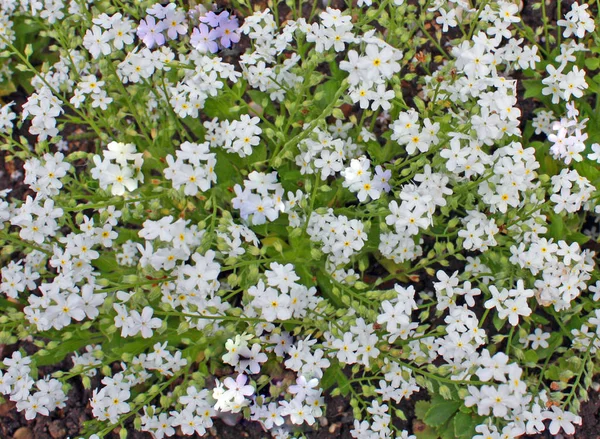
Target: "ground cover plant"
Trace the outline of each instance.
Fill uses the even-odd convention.
[[[76,382],[89,389],[92,419],[82,424],[77,438],[126,437],[138,429],[158,439],[179,435],[206,435],[217,418],[232,424],[251,420],[275,438],[308,437],[322,427],[326,397],[347,396],[353,411],[352,438],[513,438],[545,432],[570,435],[582,421],[578,410],[592,388],[600,354],[600,277],[597,267],[600,167],[600,35],[596,26],[597,2],[527,2],[538,19],[525,21],[522,3],[508,1],[380,0],[254,2],[246,0],[217,3],[102,0],[1,0],[0,5],[0,137],[4,160],[12,165],[15,190],[0,191],[1,284],[0,344],[16,346],[0,363],[0,393],[30,420],[63,409]],[[406,427],[402,405],[418,392],[426,394],[413,407],[423,428]]]

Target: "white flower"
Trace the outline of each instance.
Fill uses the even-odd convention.
[[[107,32],[103,32],[101,28],[97,25],[93,25],[91,30],[87,30],[83,40],[83,45],[90,53],[94,59],[97,59],[101,54],[106,55],[110,54],[112,50],[110,44],[108,43],[110,40],[110,34]]]
[[[600,144],[596,143],[591,144],[591,148],[593,152],[587,156],[589,160],[594,160],[600,163]]]
[[[535,332],[527,337],[528,340],[532,342],[531,348],[535,350],[539,347],[544,349],[550,347],[546,339],[550,338],[550,334],[542,331],[540,328],[536,328]]]
[[[562,429],[566,435],[570,435],[575,433],[575,428],[573,424],[581,425],[582,418],[570,412],[566,412],[556,406],[552,406],[551,411],[545,411],[541,414],[547,419],[551,419],[551,422],[549,426],[549,432],[555,436]]]
[[[287,293],[291,287],[295,285],[296,281],[300,279],[294,270],[294,266],[291,264],[284,265],[274,262],[270,264],[270,270],[265,271],[268,285],[278,288],[282,293]]]
[[[457,26],[456,15],[456,11],[453,9],[447,12],[446,10],[440,9],[439,11],[441,15],[435,21],[443,26],[442,31],[446,33],[449,29],[449,27],[453,27]]]
[[[128,326],[128,331],[129,335],[134,335],[141,331],[142,338],[152,338],[153,330],[158,328],[163,324],[159,317],[152,317],[154,310],[149,306],[145,306],[141,314],[136,311],[132,311],[130,316],[127,320]]]

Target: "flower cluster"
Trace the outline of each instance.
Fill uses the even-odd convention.
[[[181,9],[177,7],[175,3],[170,3],[164,6],[158,3],[146,10],[147,14],[146,18],[141,20],[137,28],[136,34],[144,43],[147,47],[151,49],[155,46],[161,46],[165,44],[167,38],[170,40],[175,40],[181,35],[186,35],[188,31],[185,12]]]
[[[25,412],[25,418],[29,420],[33,419],[39,414],[48,416],[50,411],[65,407],[66,396],[62,388],[62,384],[56,379],[40,379],[35,381],[31,374],[32,370],[30,366],[31,362],[31,358],[22,356],[20,352],[14,352],[12,357],[3,359],[3,364],[6,368],[5,372],[0,370],[0,393],[8,396],[11,401],[16,402],[17,410]]]
[[[215,148],[220,147],[230,153],[236,153],[242,158],[252,155],[253,148],[260,144],[260,136],[262,129],[258,126],[260,118],[256,117],[251,117],[247,115],[243,115],[240,120],[229,121],[227,120],[218,122],[217,118],[209,122],[205,122],[204,125],[207,130],[207,139],[210,139],[210,145]]]
[[[236,196],[232,201],[233,208],[240,210],[240,215],[242,219],[247,220],[252,216],[251,222],[253,225],[264,224],[267,220],[272,221],[276,220],[285,207],[283,200],[284,192],[283,187],[277,181],[277,173],[273,172],[268,174],[253,171],[244,182],[243,190],[240,185],[235,185],[234,189]]]
[[[223,88],[225,79],[236,81],[241,74],[235,71],[231,64],[220,62],[220,58],[212,58],[203,55],[198,52],[192,52],[187,60],[196,67],[186,71],[181,80],[174,84],[169,86],[170,97],[169,102],[176,114],[181,118],[189,116],[196,118],[209,97],[217,96],[219,90]],[[171,61],[175,54],[163,46],[164,55],[159,67],[167,72],[170,68],[164,64]],[[148,63],[150,76],[154,71],[153,64]]]
[[[0,109],[0,132],[5,133],[12,129],[13,125],[12,121],[16,118],[16,114],[11,111],[11,106],[13,106],[15,102],[11,102],[2,106]]]
[[[134,34],[133,21],[120,13],[116,13],[111,16],[103,13],[93,19],[93,26],[87,30],[83,40],[83,46],[87,49],[94,59],[98,58],[102,55],[108,55],[115,50],[122,50],[125,46],[133,44],[134,38]]]
[[[405,146],[406,152],[412,155],[418,150],[421,153],[425,153],[432,147],[437,145],[440,141],[437,135],[440,128],[439,123],[432,123],[430,119],[426,118],[423,122],[423,128],[419,123],[419,115],[413,108],[408,111],[400,113],[397,119],[392,123],[390,127],[393,131],[391,138],[400,144]]]
[[[32,158],[24,164],[25,173],[24,183],[29,185],[33,191],[37,193],[40,198],[50,197],[58,194],[60,190],[63,186],[61,180],[71,168],[70,164],[64,161],[64,156],[60,151],[54,154],[46,153],[43,157],[43,162],[36,158]]]
[[[54,200],[50,199],[45,199],[39,195],[34,199],[28,196],[23,204],[17,209],[16,209],[10,219],[10,224],[19,228],[19,235],[22,239],[33,241],[39,245],[56,235],[60,227],[58,220],[64,213],[63,209],[55,206]]]
[[[92,98],[92,105],[93,109],[98,107],[103,110],[107,110],[107,105],[111,103],[113,99],[107,96],[107,92],[101,88],[105,84],[104,81],[99,81],[95,75],[88,75],[79,82],[73,96],[70,100],[70,103],[73,104],[75,108],[79,108],[86,99],[86,95],[90,95]]]
[[[550,147],[550,151],[556,159],[561,159],[568,165],[573,161],[580,162],[584,159],[580,153],[586,150],[585,140],[589,137],[585,132],[587,119],[580,121],[576,120],[579,113],[573,103],[567,104],[568,112],[568,118],[563,118],[559,121],[552,124],[552,130],[557,132],[548,135],[548,140],[554,144]]]
[[[482,212],[476,211],[468,211],[466,217],[462,219],[465,229],[459,231],[458,235],[464,239],[463,244],[463,248],[467,250],[478,250],[482,252],[486,251],[489,247],[496,246],[497,242],[494,237],[499,231],[494,218],[489,219]]]
[[[176,152],[176,161],[172,155],[167,155],[166,159],[168,166],[165,170],[165,178],[172,180],[173,188],[178,189],[184,187],[183,191],[185,195],[195,196],[200,191],[205,192],[210,189],[212,183],[216,183],[216,175],[214,170],[216,163],[216,153],[209,153],[209,143],[205,142],[201,144],[188,142],[183,142]]]
[[[47,86],[43,86],[38,92],[30,95],[27,101],[23,106],[23,110],[21,114],[22,120],[32,115],[31,125],[29,132],[33,135],[37,135],[39,141],[41,141],[57,136],[59,132],[56,118],[64,111],[59,100]]]
[[[582,176],[574,169],[573,170],[563,169],[560,174],[556,175],[551,178],[552,184],[552,194],[549,200],[555,203],[554,212],[559,213],[564,210],[571,213],[576,212],[583,208],[590,209],[589,201],[595,188],[588,179]]]
[[[217,15],[211,11],[199,18],[201,23],[193,31],[191,35],[190,42],[195,49],[202,53],[210,52],[215,53],[219,51],[219,45],[224,48],[229,48],[234,43],[238,43],[240,39],[240,32],[237,17],[231,16],[228,11],[223,11]]]
[[[240,28],[241,32],[248,35],[254,44],[254,51],[248,51],[240,57],[240,63],[242,67],[244,76],[250,86],[264,92],[269,92],[270,99],[282,102],[286,95],[286,87],[292,87],[296,84],[303,82],[304,78],[291,70],[301,61],[299,55],[293,53],[281,63],[276,62],[276,56],[281,54],[294,39],[294,32],[298,30],[302,31],[303,25],[307,26],[306,22],[301,19],[296,22],[292,20],[288,21],[283,29],[278,33],[277,25],[272,14],[268,13],[257,12],[250,16],[245,18],[244,23]]]
[[[381,166],[375,166],[375,175],[371,179],[370,160],[363,156],[356,159],[352,159],[349,167],[339,173],[345,178],[343,185],[353,192],[357,192],[357,197],[360,202],[364,202],[369,199],[378,200],[382,192],[389,192],[391,189],[388,182],[391,176],[391,171],[384,171]]]
[[[557,20],[557,25],[565,28],[563,32],[563,37],[567,38],[574,34],[579,38],[583,38],[585,34],[595,31],[595,24],[593,19],[587,10],[589,5],[585,4],[579,5],[578,2],[574,2],[571,6],[571,10],[565,14],[564,19]]]
[[[390,202],[388,206],[390,214],[385,217],[386,224],[393,227],[394,231],[382,234],[379,249],[383,255],[397,262],[401,262],[414,259],[422,254],[421,248],[412,236],[418,235],[420,229],[427,229],[430,225],[437,206],[445,206],[446,202],[444,197],[451,194],[452,190],[446,187],[449,178],[442,174],[433,173],[430,167],[426,166],[423,174],[417,174],[413,179],[420,184],[407,184],[402,187],[400,194],[400,204],[394,200]]]
[[[141,169],[143,162],[143,153],[136,153],[136,145],[129,143],[122,143],[113,141],[107,145],[107,149],[102,151],[102,156],[96,155],[92,158],[96,166],[91,170],[92,177],[99,182],[100,188],[105,189],[110,188],[112,195],[124,195],[126,191],[133,192],[144,179]]]
[[[329,209],[325,214],[320,214],[313,212],[308,221],[307,228],[311,241],[321,243],[321,251],[328,255],[328,260],[333,266],[341,265],[350,260],[350,257],[362,249],[365,243],[366,236],[364,224],[360,221],[355,219],[350,219],[343,215],[337,216],[333,213],[333,209]]]
[[[306,316],[308,311],[315,308],[321,299],[315,296],[316,292],[315,288],[308,288],[301,284],[296,282],[300,279],[294,270],[292,264],[283,265],[276,263],[270,264],[271,270],[266,270],[265,274],[267,278],[267,285],[260,279],[258,284],[249,288],[248,293],[253,298],[249,305],[260,311],[259,315],[268,322],[272,322],[276,320],[285,320],[295,317],[302,317]]]
[[[180,427],[183,434],[188,435],[192,435],[196,433],[203,436],[206,432],[206,429],[212,427],[213,423],[211,417],[215,416],[215,412],[212,401],[209,400],[209,391],[205,389],[198,391],[195,386],[188,387],[186,395],[179,397],[179,403],[186,408],[180,411],[173,411],[169,414],[163,412],[158,415],[151,413],[156,413],[156,407],[145,407],[145,414],[142,418],[142,430],[150,432],[158,439],[167,436],[172,436],[175,432],[175,427]]]

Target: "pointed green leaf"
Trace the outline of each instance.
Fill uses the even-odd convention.
[[[458,401],[445,401],[431,406],[426,415],[424,421],[426,424],[433,427],[440,426],[449,420],[458,410],[462,403]]]

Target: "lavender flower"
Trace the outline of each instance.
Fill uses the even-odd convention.
[[[219,27],[216,29],[220,38],[220,43],[223,47],[228,48],[231,46],[231,43],[237,43],[240,39],[239,26],[237,18],[233,17],[232,19],[221,20]]]
[[[159,46],[163,45],[165,42],[165,38],[162,33],[165,29],[165,24],[161,21],[157,22],[153,16],[147,16],[145,20],[141,20],[137,30],[137,36],[145,43],[148,48],[152,48],[155,44]]]
[[[215,53],[219,50],[216,40],[219,36],[217,31],[209,28],[206,24],[201,23],[198,28],[194,28],[191,37],[190,42],[195,49],[202,53],[206,53],[207,51],[211,53]]]
[[[163,21],[165,24],[165,30],[167,30],[167,34],[168,38],[172,40],[177,39],[178,35],[185,35],[187,32],[187,24],[185,21],[185,12],[178,10],[173,11],[169,11],[167,15]]]
[[[214,28],[220,26],[223,20],[226,20],[229,16],[229,11],[224,11],[217,15],[211,11],[204,16],[200,17],[200,21],[209,25]]]

